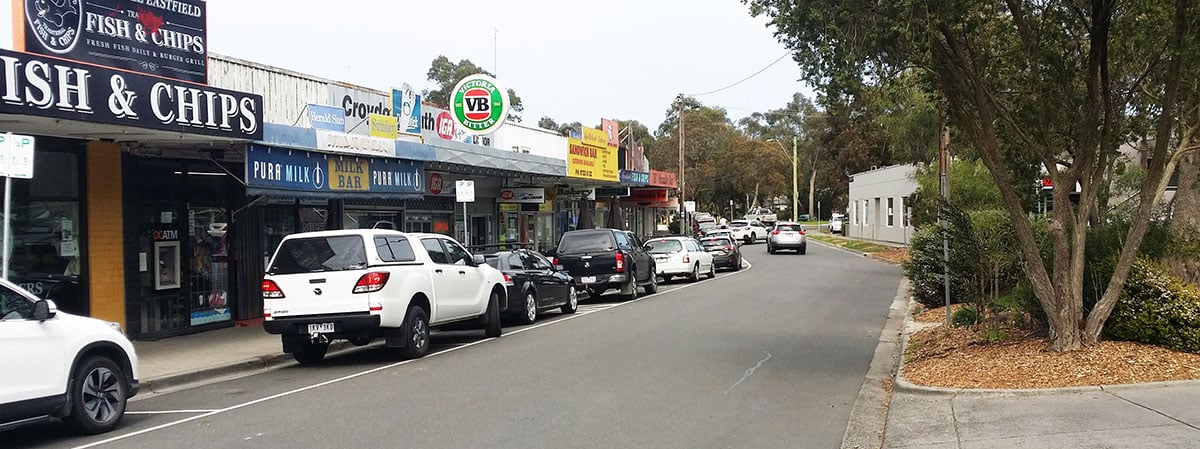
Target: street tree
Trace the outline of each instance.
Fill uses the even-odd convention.
[[[456,64],[444,55],[440,55],[432,61],[431,66],[427,73],[427,79],[434,82],[437,86],[423,92],[424,101],[444,107],[449,105],[451,92],[457,83],[469,75],[479,74],[494,75],[466,59],[461,60]],[[507,91],[512,107],[508,117],[515,122],[521,122],[521,114],[523,107],[521,99],[511,87]]]
[[[1023,270],[1048,319],[1051,349],[1065,351],[1098,341],[1150,224],[1150,216],[1180,158],[1196,148],[1197,72],[1200,68],[1197,7],[1191,0],[1066,1],[1000,0],[969,2],[830,0],[745,0],[753,16],[767,15],[779,39],[795,51],[794,58],[812,82],[840,94],[839,86],[861,83],[876,86],[889,84],[908,69],[919,69],[940,101],[957,136],[986,166],[1013,221],[1013,235],[1020,250]],[[1094,222],[1106,175],[1121,143],[1138,140],[1149,169],[1138,194],[1139,204],[1123,242],[1115,268],[1099,301],[1088,311],[1083,304],[1086,241],[1090,223]],[[1019,192],[1031,185],[1030,166],[1035,164],[1054,181],[1053,211],[1048,224],[1053,246],[1049,264],[1042,258]],[[1072,198],[1071,186],[1080,186],[1077,203]]]

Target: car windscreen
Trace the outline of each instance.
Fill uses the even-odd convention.
[[[701,240],[703,247],[707,249],[719,247],[732,246],[733,244],[731,240],[722,238],[716,238],[712,239],[705,239]]]
[[[654,254],[667,254],[681,252],[683,249],[681,242],[677,240],[653,240],[646,243],[646,248],[649,253]]]
[[[501,265],[501,259],[500,254],[487,254],[489,255],[484,255],[485,263],[499,270],[502,270]]]
[[[747,221],[731,221],[729,224],[730,227],[742,227],[749,226],[750,223]]]
[[[795,232],[802,231],[803,227],[800,225],[778,225],[775,229],[782,232],[787,231],[791,231]]]
[[[364,268],[367,263],[364,243],[362,237],[355,235],[335,236],[291,239],[282,242],[268,272],[272,274],[288,274],[347,270]]]
[[[563,236],[557,251],[560,254],[579,253],[603,251],[610,251],[615,249],[615,243],[610,232],[599,231],[601,232],[585,232],[567,233]]]
[[[705,230],[707,229],[714,228],[718,225],[714,222],[703,222],[698,225],[701,230]]]

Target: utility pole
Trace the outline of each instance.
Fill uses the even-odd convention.
[[[792,214],[792,222],[798,222],[798,182],[797,175],[798,177],[797,150],[797,137],[793,135],[793,143],[792,160],[793,170],[792,177],[793,191]]]
[[[493,55],[494,59],[493,64],[493,76],[498,77],[498,27],[494,27],[494,44]]]
[[[687,218],[687,212],[685,202],[686,183],[685,178],[685,162],[684,109],[683,94],[677,95],[678,111],[679,145],[679,198],[681,214],[680,212],[680,235],[690,235],[691,231],[691,225]],[[687,226],[686,232],[683,226]]]
[[[950,161],[948,149],[949,139],[949,132],[944,113],[942,113],[939,137],[939,187],[941,202],[939,209],[938,222],[942,232],[943,242],[944,294],[947,327],[951,324],[949,255],[947,227],[943,225],[943,218],[948,200],[949,181],[948,176]]]

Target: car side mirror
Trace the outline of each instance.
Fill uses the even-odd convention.
[[[479,254],[474,254],[476,255],[472,255],[471,259],[472,265],[477,266],[481,266],[485,264],[486,262],[484,256]]]
[[[44,299],[35,302],[33,309],[33,320],[44,321],[54,317],[57,311],[57,308],[53,301]]]
[[[553,266],[553,269],[558,272],[565,271],[565,269],[562,264],[557,264]]]

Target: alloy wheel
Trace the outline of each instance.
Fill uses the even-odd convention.
[[[120,380],[114,372],[104,367],[98,367],[89,372],[83,385],[82,398],[85,410],[92,420],[98,423],[107,422],[114,418],[117,409],[122,399],[119,384]]]

